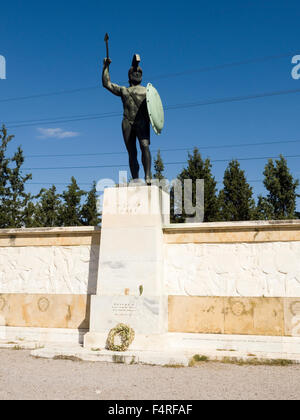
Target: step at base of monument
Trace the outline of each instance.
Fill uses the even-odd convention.
[[[248,354],[237,352],[233,353],[229,351],[219,351],[209,352],[205,351],[196,357],[192,352],[176,351],[165,351],[161,352],[155,351],[137,351],[115,352],[104,350],[89,350],[79,346],[69,346],[65,347],[59,345],[55,346],[49,346],[31,351],[31,356],[41,358],[60,360],[95,362],[117,363],[131,365],[135,364],[156,365],[168,367],[184,367],[196,365],[194,362],[208,362],[210,361],[228,363],[270,364],[282,365],[287,364],[300,364],[300,356],[293,354],[256,352],[256,354]]]
[[[50,359],[93,362],[119,363],[122,364],[142,364],[168,366],[188,366],[189,362],[189,357],[181,352],[166,352],[144,351],[134,351],[134,350],[122,352],[115,352],[107,350],[89,350],[79,346],[65,348],[61,346],[53,347],[54,346],[32,350],[31,354],[33,357]]]

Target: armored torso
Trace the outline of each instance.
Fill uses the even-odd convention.
[[[121,88],[121,96],[123,104],[124,112],[124,118],[128,120],[132,124],[134,123],[139,124],[143,123],[144,124],[149,122],[149,118],[147,109],[146,98],[146,87],[139,85],[138,86],[124,87]]]

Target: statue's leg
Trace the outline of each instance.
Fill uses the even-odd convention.
[[[149,140],[145,139],[144,139],[140,141],[140,145],[142,154],[142,161],[144,169],[145,174],[145,178],[147,185],[150,185],[151,183],[151,155],[149,145]]]
[[[139,177],[139,166],[137,158],[136,138],[136,134],[134,129],[128,120],[124,119],[122,125],[123,136],[124,140],[129,156],[129,163],[131,174],[133,179],[138,179]]]
[[[142,153],[142,161],[144,169],[145,175],[146,184],[149,185],[151,184],[151,162],[150,141],[150,127],[147,123],[147,126],[141,127],[139,127],[137,134],[139,139],[141,151]]]

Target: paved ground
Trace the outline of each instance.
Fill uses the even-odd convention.
[[[272,366],[242,366],[208,362],[196,367],[184,368],[157,367],[153,366],[111,364],[102,363],[76,362],[65,360],[49,360],[32,358],[29,351],[17,350],[0,350],[0,400],[11,399],[108,399],[124,400],[189,399],[197,400],[206,399],[300,399],[300,365],[296,365],[284,367]]]

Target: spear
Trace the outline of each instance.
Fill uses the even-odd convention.
[[[106,50],[107,60],[109,60],[109,49],[108,44],[109,36],[106,32],[104,39],[104,40],[106,44]]]

